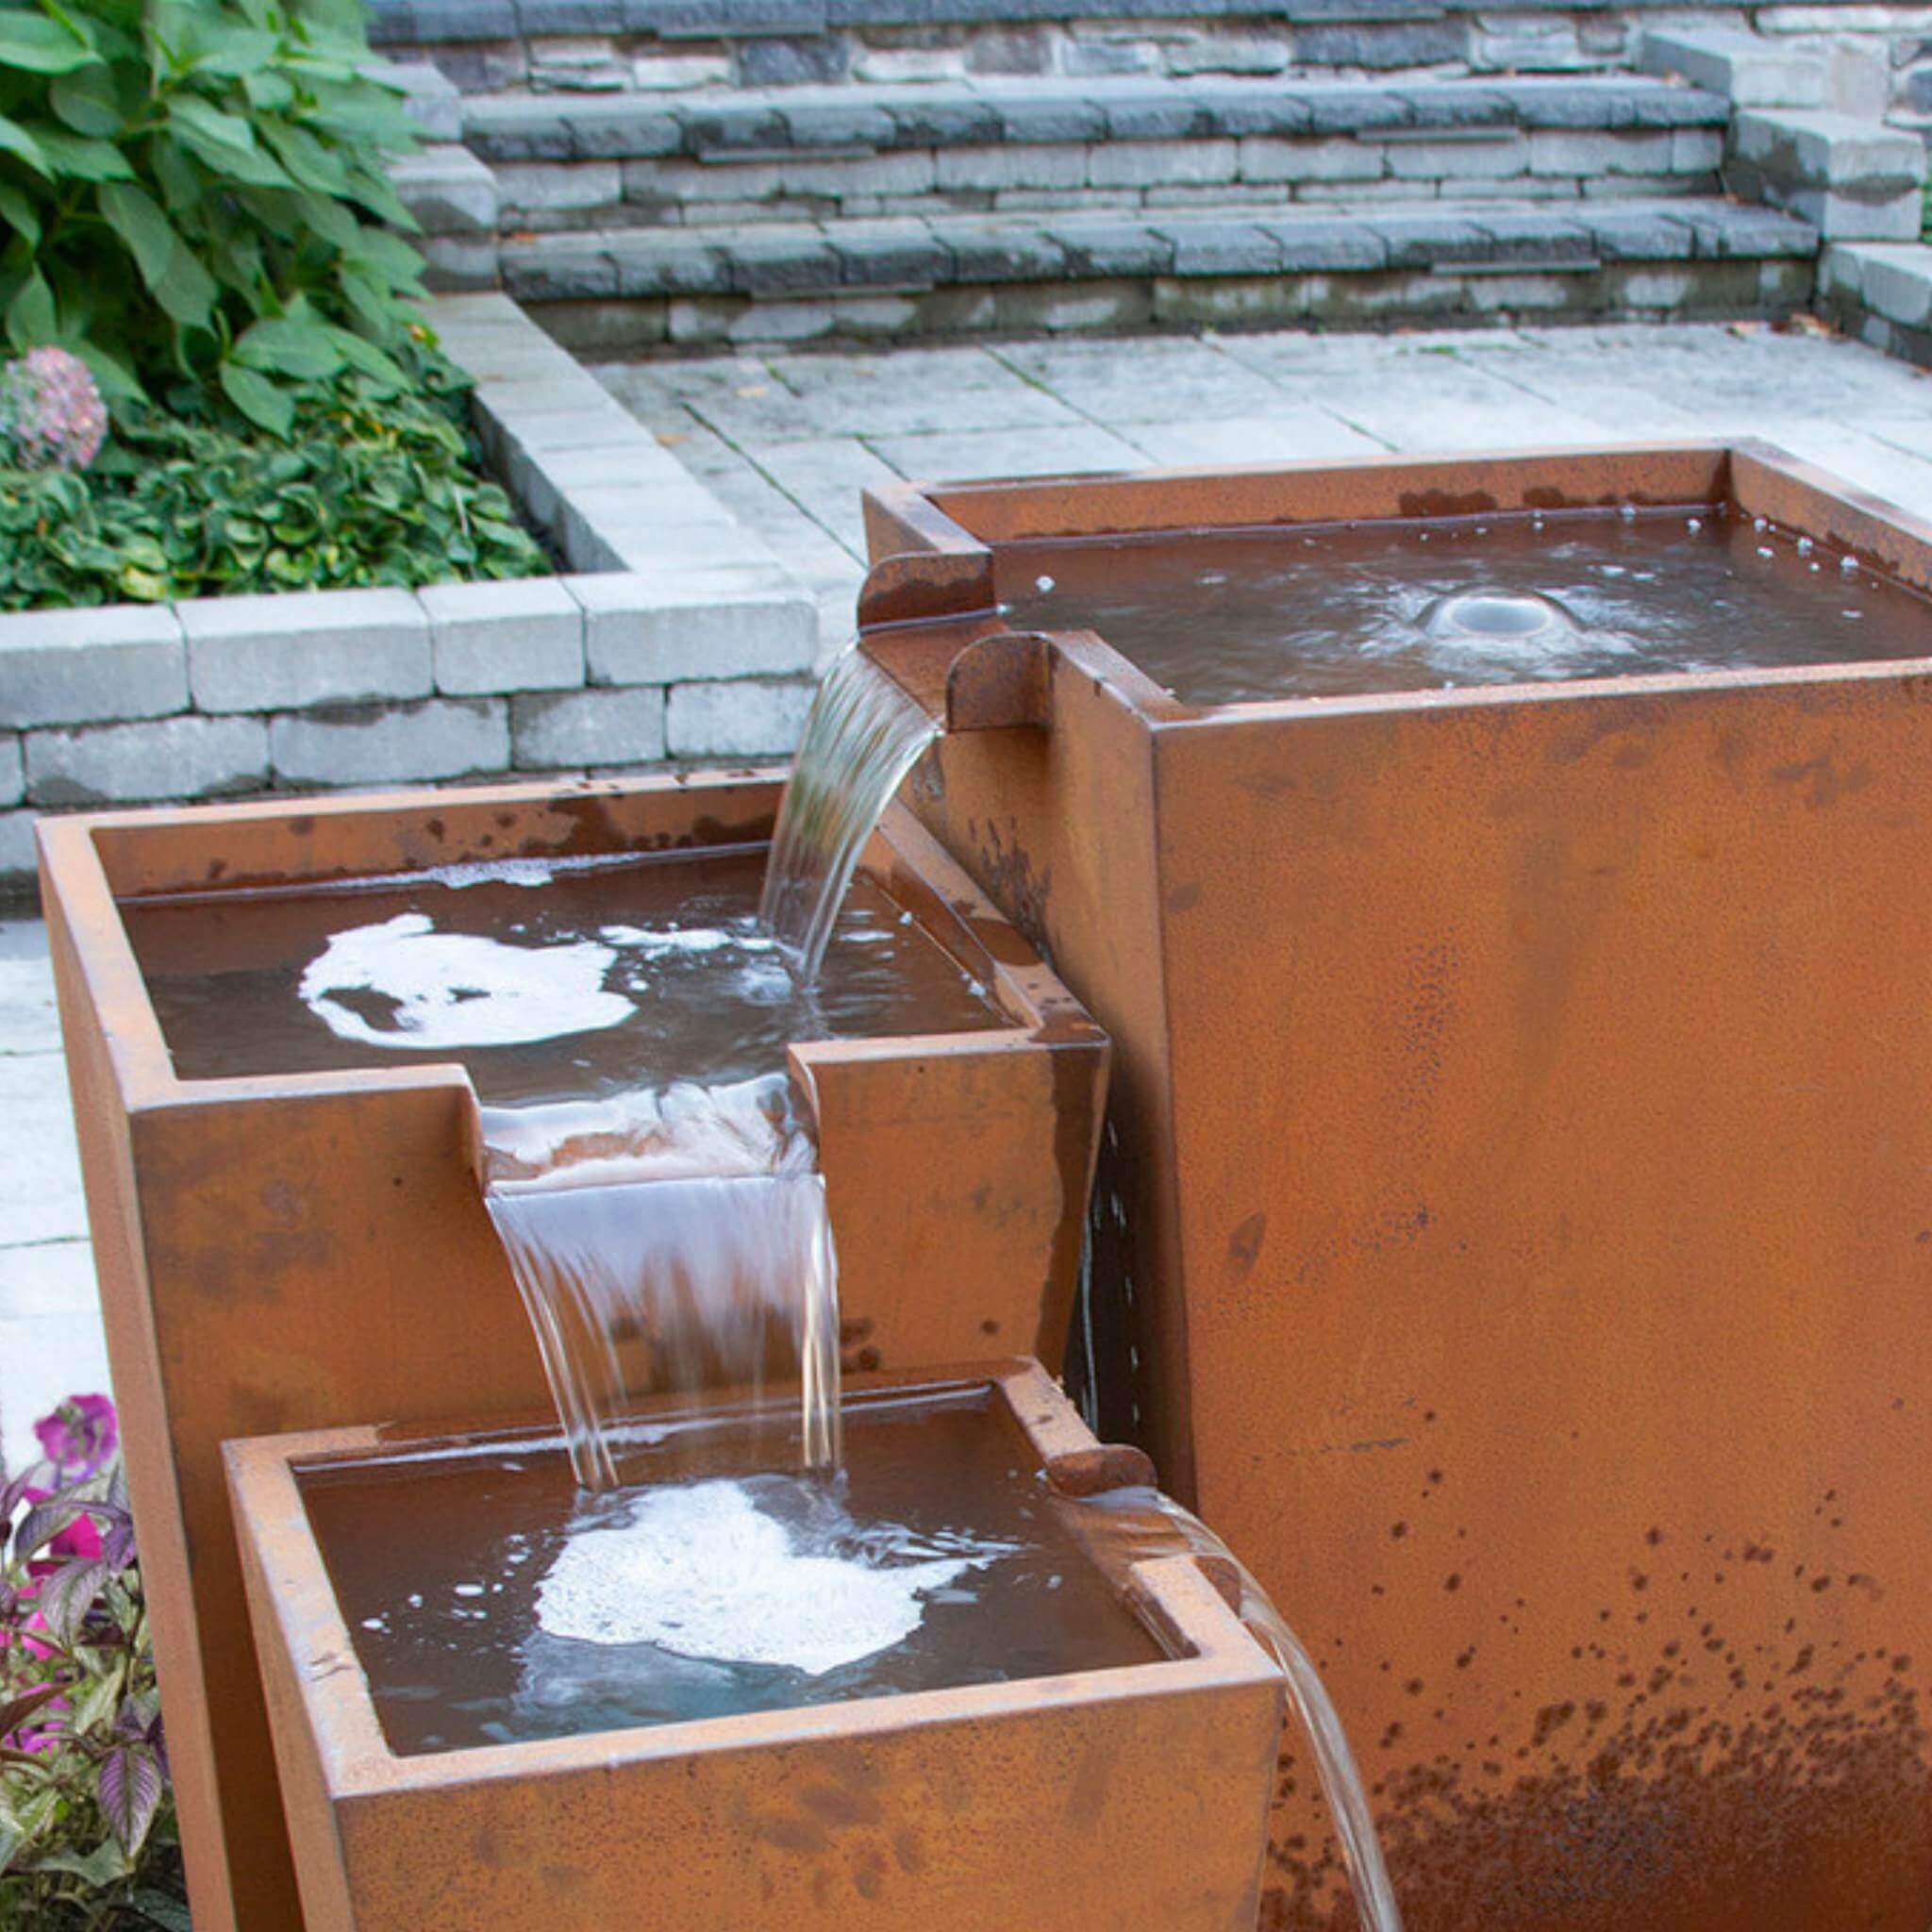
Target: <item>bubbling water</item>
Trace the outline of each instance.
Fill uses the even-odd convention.
[[[903,780],[938,734],[937,724],[856,644],[836,658],[818,687],[778,815],[759,912],[801,984],[816,980],[836,918],[860,855]]]

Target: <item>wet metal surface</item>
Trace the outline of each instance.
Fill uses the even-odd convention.
[[[1932,1914],[1932,1750],[1923,1678],[1932,1631],[1932,1549],[1924,1534],[1932,1443],[1926,1173],[1932,1172],[1932,909],[1923,890],[1932,823],[1928,681],[1912,659],[1273,702],[1191,713],[1091,636],[1055,640],[1049,727],[949,737],[911,800],[1115,1036],[1116,1074],[1096,1202],[1096,1336],[1126,1428],[1258,1574],[1320,1661],[1360,1751],[1411,1932],[1921,1932]],[[1283,522],[1721,504],[1875,562],[1921,591],[1932,577],[1932,529],[1765,452],[1687,448],[944,489],[929,499],[989,549],[1073,536]],[[1351,1922],[1325,1822],[1292,1750],[1282,1767],[1262,1921],[1273,1932],[1339,1932]],[[924,528],[881,501],[870,519],[880,545],[912,554]],[[877,633],[882,662],[911,642]]]

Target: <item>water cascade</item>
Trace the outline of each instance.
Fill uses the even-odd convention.
[[[817,977],[840,907],[862,850],[903,780],[937,735],[938,727],[872,659],[851,646],[828,668],[815,694],[775,828],[759,914],[801,983],[808,985]]]
[[[669,1391],[730,1389],[762,1402],[771,1382],[796,1380],[802,1400],[800,1456],[807,1470],[837,1467],[840,1444],[837,1262],[813,1142],[791,1110],[783,1076],[709,1089],[691,1084],[610,1101],[483,1111],[485,1199],[528,1310],[579,1483],[597,1491],[622,1484],[626,1413],[641,1398]]]

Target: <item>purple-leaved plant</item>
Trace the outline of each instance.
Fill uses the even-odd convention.
[[[46,1458],[0,1484],[0,1926],[30,1926],[43,1932],[189,1932],[144,1596],[112,1403],[103,1395],[72,1396],[34,1427]]]

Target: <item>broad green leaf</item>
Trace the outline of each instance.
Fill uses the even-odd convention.
[[[42,13],[8,8],[0,9],[0,68],[47,75],[62,75],[94,62],[99,58],[92,47],[72,29]]]
[[[92,1891],[103,1890],[127,1876],[132,1869],[128,1853],[111,1838],[95,1846],[93,1851],[84,1856],[66,1851],[57,1851],[33,1859],[30,1869],[71,1875],[79,1879]]]
[[[0,1818],[0,1874],[5,1874],[10,1866],[16,1854],[25,1842],[25,1834],[11,1819]]]
[[[353,254],[358,263],[372,271],[377,279],[412,287],[421,276],[422,259],[408,243],[398,237],[375,229],[365,229]]]
[[[25,194],[4,183],[0,183],[0,220],[31,249],[38,245],[42,233],[41,225],[36,212]]]
[[[105,397],[112,401],[145,401],[145,393],[132,369],[120,358],[102,348],[97,342],[83,340],[75,344],[75,352],[87,363]]]
[[[8,304],[5,319],[7,338],[16,351],[22,353],[50,341],[58,331],[58,317],[51,289],[38,268],[29,272]]]
[[[134,1891],[131,1901],[133,1907],[162,1932],[192,1932],[192,1921],[187,1907],[178,1900],[151,1888],[143,1888]]]
[[[77,136],[38,122],[29,130],[58,175],[88,181],[134,180],[135,171],[122,149],[108,142]]]
[[[349,188],[350,196],[391,226],[406,233],[419,233],[420,224],[403,202],[387,177],[358,170]]]
[[[351,208],[324,194],[302,194],[297,203],[302,217],[320,238],[342,253],[351,253],[358,247],[364,231],[362,224]]]
[[[149,290],[169,316],[183,326],[207,326],[217,291],[212,277],[185,246],[158,204],[139,187],[112,182],[95,191],[103,217],[128,246]]]
[[[292,177],[303,186],[335,196],[348,192],[351,173],[345,162],[303,127],[270,121],[260,129],[264,142],[277,154]]]
[[[258,30],[238,30],[226,21],[220,23],[219,38],[196,48],[189,62],[191,72],[230,78],[239,78],[262,72],[275,60],[282,42],[275,33]]]
[[[56,79],[49,92],[49,104],[58,118],[77,134],[90,137],[113,137],[123,132],[125,119],[109,69],[104,64],[97,63]]]
[[[222,363],[219,374],[224,390],[238,409],[252,422],[285,440],[293,428],[294,404],[283,390],[258,373],[230,359]]]
[[[174,127],[176,139],[215,175],[258,187],[285,188],[292,185],[286,172],[265,153],[258,149],[241,149],[210,141],[192,127]]]
[[[254,153],[256,146],[253,129],[245,119],[223,111],[194,94],[182,93],[173,96],[168,103],[168,117],[178,131],[191,131],[205,142],[244,154]]]
[[[318,379],[336,375],[344,365],[344,357],[325,329],[312,322],[269,319],[254,325],[237,342],[233,353],[238,359],[264,372],[298,379]]]
[[[268,113],[278,112],[291,107],[296,98],[296,89],[284,74],[270,71],[244,75],[242,84],[252,107],[258,112]]]
[[[345,361],[362,375],[390,390],[406,390],[408,386],[408,377],[397,362],[375,344],[350,330],[331,327],[327,333]]]
[[[44,177],[51,178],[52,171],[44,150],[29,130],[5,116],[0,114],[0,153],[10,154]]]

